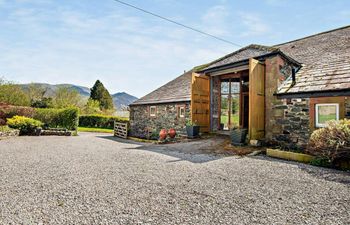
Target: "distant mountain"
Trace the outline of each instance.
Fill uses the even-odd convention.
[[[22,88],[26,90],[27,89],[28,89],[30,85],[33,85],[43,87],[46,91],[46,96],[53,96],[58,88],[63,87],[67,87],[74,90],[78,91],[82,96],[89,97],[90,95],[90,89],[86,87],[74,85],[72,84],[61,84],[53,85],[45,83],[33,83],[31,84],[21,84]]]
[[[121,92],[117,93],[112,95],[112,96],[114,104],[117,109],[126,109],[128,105],[129,105],[138,99],[134,96],[131,95],[124,92]]]
[[[46,89],[46,96],[53,96],[58,89],[58,88],[63,87],[67,87],[73,90],[74,90],[78,91],[80,95],[84,98],[88,98],[90,95],[90,88],[82,86],[80,86],[72,84],[58,84],[54,85],[45,83],[34,83],[32,84],[21,84],[22,88],[26,90],[28,89],[30,85],[36,85],[42,87]],[[117,110],[124,110],[126,109],[128,105],[137,100],[137,98],[136,97],[124,92],[119,92],[111,95],[115,106]]]

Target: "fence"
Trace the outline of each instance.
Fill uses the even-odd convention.
[[[115,122],[114,125],[114,136],[122,138],[127,139],[128,129],[128,123],[119,122]]]

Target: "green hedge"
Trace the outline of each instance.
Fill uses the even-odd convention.
[[[65,128],[69,130],[77,130],[77,129],[79,118],[78,108],[52,109],[42,109],[36,108],[35,111],[33,118],[37,120],[41,121],[44,123],[44,127],[57,128]]]
[[[114,121],[121,122],[128,122],[128,119],[118,117],[114,116],[109,116],[97,114],[93,114],[91,115],[81,115],[79,118],[79,126],[82,127],[93,127],[102,128],[113,129],[114,125]]]

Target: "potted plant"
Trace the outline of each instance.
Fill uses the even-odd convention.
[[[233,145],[241,145],[245,144],[246,138],[248,131],[247,129],[237,127],[233,127],[232,129],[231,127],[231,141]]]
[[[189,121],[186,124],[186,128],[187,136],[190,138],[194,138],[199,137],[200,126],[198,126],[195,122]]]

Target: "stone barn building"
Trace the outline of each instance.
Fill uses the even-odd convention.
[[[153,133],[159,133],[160,129],[167,128],[165,129],[174,128],[180,133],[184,133],[186,124],[190,119],[191,89],[192,71],[185,72],[185,73],[161,87],[156,90],[137,100],[129,106],[130,108],[130,134],[133,136],[144,138]]]
[[[201,125],[201,132],[225,132],[234,127],[247,128],[249,140],[261,140],[274,145],[278,145],[288,148],[304,148],[313,130],[325,126],[327,121],[345,118],[350,118],[350,26],[336,29],[274,46],[250,45],[225,56],[198,69],[186,73],[137,101],[130,106],[131,135],[143,137],[148,130],[158,130],[162,128],[174,128],[183,132],[187,119]]]

